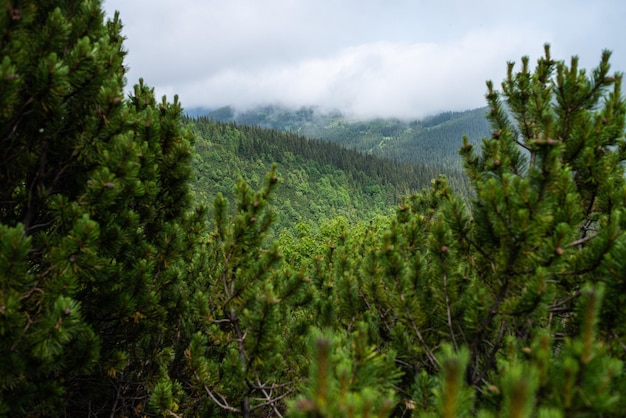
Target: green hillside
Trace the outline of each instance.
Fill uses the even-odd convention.
[[[478,146],[465,139],[460,150],[466,177],[457,176],[450,156],[424,164],[400,158],[385,159],[321,139],[309,140],[302,133],[184,116],[178,97],[157,99],[142,79],[127,96],[124,37],[118,14],[106,21],[99,1],[20,1],[9,2],[0,16],[0,110],[0,417],[207,417],[280,418],[443,417],[518,418],[623,417],[626,410],[626,130],[626,108],[621,73],[610,73],[610,51],[604,51],[599,66],[591,71],[551,58],[549,45],[533,70],[523,57],[519,69],[509,64],[501,92],[488,82],[488,118],[493,133]],[[400,139],[449,128],[450,144],[457,140],[456,124],[473,115],[448,113],[413,124],[390,120],[352,122],[336,117],[350,139],[356,131],[374,145],[364,151],[391,151]],[[307,109],[278,120],[316,118]],[[414,154],[428,154],[423,143]]]
[[[361,153],[328,141],[312,140],[296,134],[246,125],[232,123],[214,122],[207,117],[185,118],[186,124],[194,131],[196,138],[194,161],[195,177],[192,187],[199,202],[210,202],[217,192],[232,200],[238,178],[258,187],[273,164],[277,164],[281,184],[276,193],[275,204],[278,215],[280,228],[293,228],[299,221],[315,224],[321,220],[341,215],[351,221],[371,219],[378,214],[386,213],[400,203],[402,198],[430,186],[432,179],[444,174],[453,188],[463,193],[468,187],[465,177],[460,170],[407,162],[400,162]]]
[[[242,125],[249,125],[289,132],[338,143],[345,147],[399,161],[405,161],[461,169],[461,160],[458,151],[462,144],[462,136],[467,136],[470,143],[477,144],[483,139],[491,135],[486,115],[487,109],[483,108],[459,112],[446,112],[419,120],[405,121],[398,119],[385,119],[353,120],[338,112],[324,112],[312,107],[304,107],[294,110],[277,106],[264,106],[240,112],[231,107],[220,108],[208,113],[206,117],[216,121],[235,122]]]

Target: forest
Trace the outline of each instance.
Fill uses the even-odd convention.
[[[548,44],[535,64],[523,56],[518,63],[503,63],[503,82],[486,81],[486,108],[462,115],[450,114],[412,124],[382,120],[360,128],[345,121],[345,137],[306,136],[302,131],[186,115],[179,97],[155,99],[154,90],[142,79],[127,94],[124,39],[120,14],[106,20],[100,1],[24,1],[9,3],[0,16],[0,314],[0,416],[223,417],[623,417],[626,410],[626,236],[625,131],[626,109],[621,73],[610,71],[610,51],[601,51],[598,67],[579,69],[578,58],[554,59]],[[484,138],[450,138],[443,127],[481,111],[490,127]],[[371,130],[378,122],[389,145],[359,149],[345,142],[353,129]],[[441,128],[446,156],[426,164],[417,155],[432,152],[414,133]],[[406,160],[380,151],[398,147],[409,137],[415,141]],[[458,168],[445,159],[456,141],[460,160]]]
[[[274,106],[262,106],[243,111],[230,107],[221,108],[208,112],[192,108],[189,113],[220,122],[228,122],[299,134],[311,138],[337,143],[347,148],[397,161],[433,165],[439,169],[446,167],[462,170],[462,160],[458,153],[462,137],[466,135],[470,143],[478,145],[483,138],[490,135],[489,124],[485,116],[488,108],[483,108],[460,112],[445,112],[417,120],[383,119],[355,119],[336,111],[326,111],[312,107],[302,107],[296,110]]]
[[[193,131],[195,140],[193,164],[195,176],[189,184],[199,203],[211,202],[218,192],[231,201],[235,199],[234,190],[238,179],[260,188],[268,171],[276,164],[280,185],[274,193],[272,202],[277,218],[273,224],[273,230],[292,229],[302,222],[315,226],[319,220],[342,216],[352,223],[356,221],[366,221],[379,215],[391,213],[404,197],[430,186],[432,180],[441,175],[446,177],[447,181],[459,194],[468,196],[470,192],[467,178],[461,170],[432,164],[401,162],[355,151],[332,142],[312,139],[296,134],[246,125],[218,122],[205,117],[189,118],[184,116],[182,124]]]

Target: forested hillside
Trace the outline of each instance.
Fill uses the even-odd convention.
[[[331,141],[348,148],[398,161],[461,169],[462,161],[458,153],[463,137],[467,136],[470,143],[479,144],[482,139],[490,136],[490,128],[486,117],[487,107],[463,112],[446,112],[419,120],[408,121],[390,119],[353,120],[338,112],[325,112],[312,107],[305,107],[295,110],[274,106],[264,106],[240,112],[230,107],[221,108],[207,113],[206,117],[212,120],[230,122],[296,133],[304,136]]]
[[[465,139],[460,149],[471,195],[461,195],[442,176],[387,210],[403,189],[419,188],[430,174],[424,166],[392,163],[293,134],[184,116],[179,97],[158,99],[142,79],[125,99],[125,51],[119,15],[105,21],[100,1],[23,1],[10,3],[0,14],[0,226],[0,416],[55,417],[409,417],[623,417],[626,410],[626,180],[626,101],[621,89],[623,76],[610,70],[610,51],[603,51],[598,68],[582,70],[575,56],[568,62],[552,59],[549,44],[533,69],[527,57],[507,65],[501,89],[487,82],[489,135],[478,147]],[[297,221],[295,228],[276,228]]]
[[[327,141],[309,139],[296,134],[246,125],[215,122],[206,117],[185,118],[186,125],[192,129],[196,136],[194,161],[195,175],[192,187],[199,202],[210,202],[217,192],[221,193],[229,200],[233,200],[235,186],[238,178],[258,187],[273,164],[277,164],[277,174],[281,180],[274,199],[278,219],[275,226],[279,229],[292,228],[301,221],[315,226],[319,221],[340,215],[351,221],[362,221],[371,219],[380,214],[386,214],[407,196],[430,186],[432,180],[443,174],[458,193],[468,193],[468,183],[462,171],[429,165],[394,161],[358,152]]]

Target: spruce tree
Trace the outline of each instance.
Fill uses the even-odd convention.
[[[172,380],[180,370],[186,344],[187,308],[195,243],[203,228],[202,213],[192,214],[186,182],[190,174],[191,137],[180,127],[180,103],[155,102],[153,91],[140,82],[128,99],[124,99],[124,53],[119,17],[105,22],[100,1],[39,1],[11,2],[0,15],[1,47],[0,82],[0,286],[0,412],[11,415],[128,415],[145,411],[174,411],[183,388]]]

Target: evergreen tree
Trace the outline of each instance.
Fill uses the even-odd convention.
[[[155,102],[152,91],[141,83],[127,101],[123,99],[124,74],[121,26],[118,16],[105,23],[99,1],[13,1],[0,15],[1,44],[0,85],[0,248],[0,412],[12,415],[128,415],[150,409],[154,411],[176,410],[180,384],[174,383],[186,345],[187,307],[195,243],[203,229],[203,213],[192,214],[186,182],[190,172],[190,136],[180,127],[180,103]]]
[[[626,192],[623,179],[625,103],[621,93],[621,74],[609,75],[609,53],[604,51],[599,67],[589,74],[579,69],[577,57],[568,65],[551,59],[548,47],[532,73],[525,57],[517,74],[512,63],[500,94],[488,83],[489,117],[493,127],[493,138],[485,139],[479,156],[466,141],[462,151],[475,194],[468,210],[440,179],[430,191],[414,197],[400,207],[390,226],[369,249],[362,273],[368,276],[360,292],[368,307],[376,307],[381,335],[387,336],[380,347],[393,346],[409,379],[405,391],[414,403],[433,413],[438,402],[441,414],[448,415],[468,387],[476,392],[474,411],[517,411],[518,417],[552,413],[573,416],[579,414],[619,415],[625,409],[624,380],[621,376],[625,336],[619,303],[623,300],[624,281],[623,258],[623,215]],[[432,387],[428,380],[441,369],[444,383],[435,403],[422,388]],[[454,374],[447,369],[455,357],[465,374],[465,384],[446,383]],[[459,353],[456,358],[448,349],[445,362],[437,354],[444,345]],[[457,387],[457,396],[448,396],[449,387]]]
[[[118,16],[105,23],[99,1],[24,1],[10,3],[0,15],[0,304],[0,415],[18,416],[101,415],[119,416],[190,415],[233,416],[407,416],[621,416],[626,408],[623,362],[626,358],[626,263],[625,103],[621,90],[622,75],[609,73],[609,53],[604,51],[599,67],[589,73],[578,68],[577,57],[566,63],[551,59],[549,46],[533,71],[524,57],[518,72],[511,62],[500,93],[488,82],[489,118],[493,131],[478,154],[467,140],[461,150],[473,194],[468,200],[455,194],[442,176],[421,193],[405,198],[395,214],[352,226],[344,217],[323,221],[318,229],[303,223],[271,243],[273,215],[268,202],[278,179],[274,168],[258,193],[240,179],[232,212],[220,194],[215,201],[213,231],[206,229],[206,210],[193,208],[188,183],[192,168],[192,135],[181,124],[179,100],[158,102],[142,80],[125,100],[122,40]],[[291,136],[292,154],[278,153],[277,138],[262,144],[258,129],[247,138],[234,126],[207,126],[212,135],[225,135],[242,154],[261,152],[288,160],[298,153],[316,153],[307,141]],[[368,166],[371,160],[337,152],[337,167]],[[326,190],[335,184],[327,177]],[[383,183],[390,173],[380,172]]]
[[[294,394],[303,373],[305,328],[303,308],[310,301],[311,293],[302,274],[293,271],[281,263],[282,255],[275,243],[268,246],[265,241],[274,216],[268,205],[269,196],[278,181],[274,168],[267,176],[265,188],[255,193],[241,179],[237,186],[237,207],[232,217],[227,215],[226,200],[219,194],[215,201],[214,231],[210,236],[203,251],[207,265],[207,273],[194,299],[198,320],[202,325],[194,337],[186,353],[198,399],[205,399],[204,405],[198,405],[198,410],[208,415],[235,414],[246,417],[255,416],[281,416],[285,400]]]
[[[443,177],[434,181],[432,187],[405,200],[388,222],[373,224],[365,235],[352,227],[350,235],[340,231],[309,268],[322,300],[316,317],[320,324],[350,333],[355,323],[363,320],[379,355],[392,355],[403,375],[397,387],[397,414],[413,412],[426,416],[459,416],[466,413],[484,416],[620,416],[626,408],[623,368],[625,337],[622,304],[625,290],[623,214],[626,201],[623,162],[625,157],[624,122],[626,107],[621,91],[621,74],[609,75],[609,52],[604,52],[599,66],[589,74],[578,68],[577,57],[568,64],[551,59],[548,45],[534,72],[524,57],[519,73],[511,63],[500,93],[488,82],[489,117],[494,135],[483,141],[482,152],[477,155],[467,140],[461,150],[475,197],[466,203],[452,192]]]
[[[472,381],[475,385],[493,364],[494,354],[480,353],[481,339],[494,341],[498,328],[508,328],[508,333],[527,339],[532,338],[534,327],[547,327],[555,334],[572,335],[571,313],[585,283],[602,282],[617,289],[624,285],[623,279],[603,274],[606,262],[621,245],[621,214],[624,209],[624,124],[625,106],[621,91],[621,74],[609,75],[609,52],[604,52],[599,66],[589,75],[578,67],[578,60],[575,56],[569,65],[552,60],[546,45],[546,56],[540,60],[533,74],[529,71],[527,58],[523,58],[521,72],[513,73],[513,64],[509,64],[508,77],[503,83],[503,94],[515,123],[509,120],[500,98],[490,83],[487,98],[491,109],[489,116],[494,130],[492,139],[484,142],[482,156],[476,157],[469,146],[464,147],[467,169],[478,196],[472,209],[475,231],[460,238],[479,252],[474,256],[485,263],[485,267],[473,271],[490,290],[488,310],[479,315],[481,322],[473,331],[471,341],[475,356]],[[614,293],[606,301],[615,307],[611,300],[620,296]],[[615,339],[607,334],[607,342]]]

